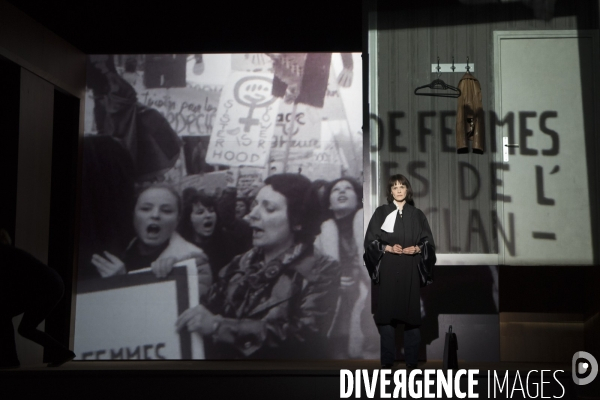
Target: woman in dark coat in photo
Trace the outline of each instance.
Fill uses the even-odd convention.
[[[318,199],[309,179],[299,174],[286,173],[269,176],[265,181],[265,186],[258,192],[253,206],[246,218],[252,229],[252,249],[236,257],[220,271],[208,297],[202,304],[184,311],[179,317],[176,324],[177,329],[198,332],[203,336],[207,359],[261,359],[330,358],[330,344],[328,336],[339,295],[340,271],[338,262],[320,253],[312,244],[320,229],[320,217],[314,211],[318,209]]]
[[[435,249],[432,233],[424,213],[413,206],[411,185],[404,175],[397,174],[390,177],[386,188],[387,204],[378,207],[370,220],[365,239],[365,250],[376,239],[386,248],[379,267],[379,286],[373,307],[374,319],[380,334],[381,342],[381,362],[383,367],[390,368],[394,363],[396,354],[395,339],[395,329],[397,325],[404,324],[404,351],[407,368],[413,368],[417,366],[419,352],[421,315],[420,308],[420,291],[421,283],[418,267],[422,249],[418,244],[427,239],[431,249]]]

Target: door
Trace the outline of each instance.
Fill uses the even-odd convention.
[[[592,237],[588,172],[588,160],[586,154],[586,135],[593,135],[596,129],[597,101],[594,96],[597,85],[597,33],[570,31],[494,32],[495,70],[495,120],[497,136],[497,147],[494,182],[497,194],[499,263],[511,265],[588,265],[593,263]]]

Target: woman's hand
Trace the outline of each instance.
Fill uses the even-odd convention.
[[[106,251],[104,251],[104,257],[97,254],[94,254],[91,261],[98,271],[103,278],[109,277],[117,275],[122,275],[126,273],[125,264],[117,257]]]
[[[410,246],[412,247],[407,247],[402,250],[402,252],[403,254],[412,255],[420,253],[420,248],[417,246]]]
[[[166,258],[159,259],[151,263],[151,268],[153,272],[157,278],[165,278],[172,270],[174,265],[178,260],[174,257],[164,257]]]
[[[396,244],[393,246],[386,245],[385,251],[388,252],[396,254],[401,254],[403,253],[403,249],[401,245],[397,244]]]
[[[176,328],[178,332],[186,328],[190,332],[196,331],[203,335],[209,335],[215,332],[222,318],[220,315],[214,315],[202,305],[198,305],[186,310],[179,316],[176,322]]]
[[[341,72],[338,76],[337,81],[338,85],[345,88],[349,87],[352,85],[353,77],[353,70],[348,68],[343,68]]]
[[[284,95],[283,99],[286,104],[290,104],[294,102],[298,97],[300,93],[300,88],[299,84],[295,83],[293,84],[289,84]]]

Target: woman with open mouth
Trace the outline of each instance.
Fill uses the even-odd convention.
[[[219,270],[226,265],[236,256],[249,250],[252,245],[252,231],[247,222],[236,218],[235,208],[237,191],[235,187],[226,187],[218,197],[208,195],[204,191],[191,188],[185,189],[183,195],[184,200],[183,219],[179,229],[182,236],[187,240],[202,249],[208,257],[213,276],[217,275]]]
[[[363,242],[363,225],[362,188],[360,184],[350,177],[342,177],[328,184],[323,194],[323,205],[328,218],[321,224],[321,233],[315,241],[315,245],[320,251],[338,261],[341,269],[340,296],[331,334],[335,348],[334,357],[342,359],[351,358],[371,358],[378,356],[378,349],[373,344],[378,335],[377,331],[373,325],[368,298],[370,291],[370,279],[366,270],[362,264]]]
[[[298,174],[277,174],[265,179],[265,186],[258,192],[252,208],[246,218],[252,229],[252,249],[234,259],[220,271],[205,303],[182,312],[176,323],[176,329],[198,332],[203,335],[207,358],[235,359],[244,358],[329,358],[327,336],[337,301],[340,278],[339,263],[315,250],[313,242],[320,229],[319,202],[308,178]]]
[[[182,206],[179,194],[170,186],[165,184],[155,184],[141,191],[138,196],[135,205],[133,223],[136,236],[130,243],[121,259],[106,251],[102,255],[94,254],[92,258],[92,262],[102,277],[108,277],[124,274],[130,271],[150,267],[157,277],[161,278],[167,276],[177,262],[192,258],[196,259],[199,277],[200,293],[205,293],[212,280],[208,259],[201,249],[185,240],[177,233],[176,229],[179,224]]]

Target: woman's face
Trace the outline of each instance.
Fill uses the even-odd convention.
[[[163,244],[170,239],[178,224],[179,215],[177,198],[167,189],[161,188],[150,188],[145,191],[139,196],[135,207],[134,216],[134,228],[139,239],[145,244],[149,246],[158,246]]]
[[[398,202],[402,202],[406,200],[407,193],[408,189],[407,188],[404,184],[399,181],[396,181],[392,187],[391,189],[392,195],[395,201]]]
[[[235,209],[235,215],[237,219],[242,219],[247,213],[247,207],[245,202],[241,200],[237,200],[236,202]]]
[[[215,229],[217,218],[216,213],[212,207],[206,207],[201,203],[195,203],[193,207],[190,218],[192,223],[193,229],[197,234],[203,237],[210,237],[213,233]]]
[[[335,212],[335,211],[350,210],[348,211],[356,210],[358,206],[357,196],[351,183],[347,181],[343,180],[338,182],[332,187],[329,200],[330,204],[330,209]]]
[[[276,191],[269,185],[262,188],[258,193],[253,206],[246,218],[253,230],[253,246],[260,247],[266,249],[273,249],[293,242],[293,235],[288,218],[287,200],[284,195]]]

